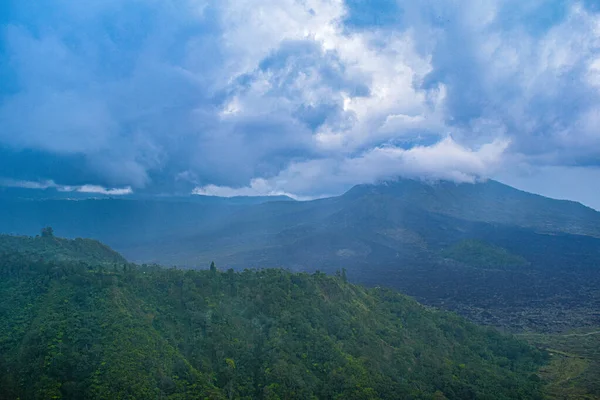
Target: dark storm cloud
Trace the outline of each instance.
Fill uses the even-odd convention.
[[[0,5],[0,178],[16,181],[54,181],[58,185],[124,187],[159,192],[188,191],[195,187],[205,193],[292,193],[309,196],[337,192],[352,184],[397,175],[437,177],[466,181],[492,176],[504,165],[518,163],[532,167],[597,165],[600,154],[600,56],[600,22],[594,2],[490,0],[461,2],[445,1],[280,0],[224,1],[93,0],[81,2],[63,0],[28,2],[12,0]]]

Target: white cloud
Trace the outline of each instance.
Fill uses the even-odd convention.
[[[315,0],[306,2],[290,1],[277,2],[265,0],[261,1],[227,3],[225,42],[228,47],[236,49],[233,58],[238,66],[237,75],[254,72],[262,60],[290,40],[312,40],[320,49],[321,57],[334,54],[344,71],[338,71],[348,81],[368,84],[369,94],[353,94],[343,89],[328,87],[328,78],[317,69],[306,67],[286,82],[286,88],[299,95],[291,98],[288,91],[273,96],[272,91],[279,76],[270,71],[256,73],[255,79],[247,91],[234,97],[223,108],[222,115],[229,117],[267,114],[271,111],[292,112],[300,105],[315,105],[326,100],[339,104],[345,113],[346,124],[340,124],[340,120],[326,121],[314,135],[316,151],[353,151],[363,146],[376,144],[403,134],[407,129],[438,130],[440,135],[445,134],[439,107],[444,94],[443,85],[425,92],[415,86],[432,70],[428,58],[419,55],[415,50],[411,32],[384,32],[377,30],[347,33],[341,23],[346,12],[342,1]],[[404,124],[390,122],[394,118],[405,120]],[[285,67],[293,68],[293,64]]]
[[[537,2],[530,10],[523,10],[514,2],[496,0],[487,5],[494,18],[483,18],[475,30],[462,30],[460,36],[445,32],[447,39],[456,42],[462,38],[466,41],[467,54],[459,52],[456,57],[467,57],[469,70],[465,73],[460,70],[461,63],[452,64],[453,48],[437,51],[443,54],[444,65],[438,64],[433,68],[441,68],[452,77],[452,82],[445,76],[451,86],[449,97],[450,106],[447,111],[447,117],[458,118],[463,128],[452,131],[463,142],[480,139],[482,133],[473,128],[484,120],[512,138],[512,151],[531,157],[532,163],[543,159],[548,163],[579,162],[583,154],[579,143],[584,142],[594,147],[599,132],[582,123],[600,100],[599,91],[592,90],[596,77],[595,61],[600,50],[600,15],[589,12],[578,3],[569,4],[564,17],[555,23],[540,27],[533,33],[527,24],[541,24],[536,18],[524,19],[522,24],[506,23],[500,11],[510,9],[512,17],[520,10],[537,15],[556,5]],[[556,158],[557,151],[562,154]]]
[[[381,180],[394,179],[400,176],[433,180],[451,180],[459,182],[475,182],[479,177],[492,175],[502,164],[504,154],[510,143],[507,139],[499,139],[473,150],[459,145],[450,136],[431,146],[417,146],[410,149],[404,149],[392,146],[376,147],[357,156],[338,160],[326,158],[293,163],[274,177],[269,179],[253,179],[249,186],[235,188],[223,186],[209,185],[195,188],[194,193],[216,195],[229,197],[239,195],[247,196],[293,194],[310,198],[311,193],[335,194],[357,183],[371,183]]]
[[[568,5],[564,13],[540,26],[541,14],[559,3],[533,0],[398,1],[402,12],[394,26],[345,26],[352,11],[343,0],[191,0],[185,1],[92,1],[89,7],[66,1],[57,2],[56,11],[42,20],[45,29],[38,31],[16,23],[2,28],[10,59],[0,61],[15,68],[17,91],[2,95],[0,145],[16,152],[31,149],[77,160],[87,174],[72,181],[91,183],[78,189],[110,193],[106,187],[142,187],[174,182],[201,183],[196,192],[206,194],[289,194],[305,196],[333,194],[351,184],[403,176],[469,181],[493,175],[506,160],[518,159],[524,165],[578,164],[600,159],[600,112],[600,17],[576,2]],[[64,182],[45,169],[34,177],[19,177],[20,181],[39,182],[51,179]],[[19,2],[28,18],[28,8],[44,9],[29,2]]]
[[[133,192],[132,187],[116,188],[106,188],[96,185],[83,185],[75,188],[74,190],[81,193],[101,194],[108,195],[117,195],[115,196],[132,194]]]
[[[250,186],[238,188],[233,188],[225,186],[209,185],[195,188],[191,194],[198,195],[225,197],[248,196],[288,196],[298,200],[303,198],[294,194],[272,188],[267,180],[260,178],[251,179]]]
[[[231,76],[236,76],[252,70],[257,67],[259,62],[286,40],[295,40],[312,39],[328,45],[335,40],[337,27],[345,12],[343,0],[308,0],[304,1],[288,0],[228,0],[221,3],[223,14],[223,24],[226,28],[223,34],[223,44],[230,57],[229,61],[226,66]]]
[[[37,182],[33,181],[20,181],[9,179],[0,179],[0,186],[30,189],[55,189],[61,192],[75,192],[93,194],[113,195],[118,196],[132,194],[133,192],[132,188],[128,186],[121,188],[106,188],[101,186],[88,184],[76,186],[68,185],[60,185],[51,180]]]

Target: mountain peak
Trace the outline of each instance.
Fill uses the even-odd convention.
[[[458,183],[450,181],[436,181],[432,182],[403,178],[385,181],[374,184],[363,184],[355,186],[341,196],[348,201],[367,197],[383,197],[392,198],[395,206],[416,208],[465,220],[518,226],[532,228],[542,232],[554,233],[561,232],[600,237],[600,213],[577,202],[553,199],[520,190],[491,179],[475,183]]]

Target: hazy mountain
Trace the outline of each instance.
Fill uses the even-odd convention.
[[[212,260],[224,268],[281,267],[302,271],[347,269],[350,279],[371,285],[385,285],[400,289],[427,303],[454,309],[478,321],[519,329],[530,327],[545,330],[600,323],[600,316],[593,311],[600,303],[597,287],[600,283],[600,213],[577,203],[550,199],[520,191],[494,181],[476,184],[432,183],[410,180],[400,180],[374,185],[359,185],[341,196],[307,202],[277,201],[256,204],[236,203],[229,199],[211,198],[189,201],[147,199],[143,200],[27,201],[4,200],[0,212],[0,230],[12,233],[35,233],[41,226],[52,225],[58,234],[99,238],[118,249],[130,260],[206,268]]]
[[[51,226],[61,235],[68,237],[94,237],[121,248],[154,240],[162,240],[174,235],[178,236],[198,232],[206,224],[213,220],[217,220],[239,208],[271,201],[294,201],[286,196],[266,197],[238,197],[226,198],[194,195],[184,196],[139,196],[135,197],[129,196],[115,198],[107,196],[96,198],[86,197],[62,199],[53,195],[48,197],[20,196],[0,196],[0,233],[36,235],[42,227]],[[36,191],[26,190],[29,195]]]
[[[553,267],[559,261],[547,252],[570,255],[584,248],[592,252],[580,255],[598,256],[596,233],[600,230],[600,213],[576,203],[554,200],[522,192],[496,182],[460,185],[444,182],[430,185],[410,179],[376,185],[359,185],[340,197],[313,201],[288,203],[272,202],[234,210],[198,227],[195,235],[180,235],[172,240],[163,241],[158,247],[141,246],[133,249],[123,249],[128,256],[134,259],[182,263],[190,266],[207,264],[212,259],[233,266],[270,266],[283,265],[293,268],[334,268],[361,263],[403,261],[417,264],[440,255],[440,251],[463,240],[478,239],[500,248],[509,247],[508,251],[515,251],[533,265],[550,262]],[[574,264],[589,265],[589,258],[579,257]],[[512,240],[520,234],[526,242]]]
[[[322,274],[295,274],[278,269],[242,272],[190,271],[116,263],[111,252],[105,260],[84,252],[77,258],[60,261],[63,251],[57,244],[74,245],[74,241],[52,238],[0,238],[0,243],[9,240],[16,249],[28,248],[28,252],[0,253],[0,399],[82,399],[154,398],[267,399],[305,398],[334,399],[542,399],[542,382],[536,372],[548,360],[547,355],[495,330],[478,327],[455,315],[427,308],[399,293],[381,289],[367,289],[347,283],[343,275],[335,277]],[[41,261],[36,254],[48,253],[50,246],[60,255]],[[90,251],[97,245],[88,241]]]
[[[542,232],[562,232],[600,237],[600,213],[579,203],[565,200],[557,200],[521,191],[493,180],[475,184],[458,184],[450,182],[438,182],[430,185],[412,180],[399,180],[376,185],[358,185],[345,194],[346,197],[362,197],[366,195],[390,196],[403,204],[414,205],[425,210],[466,220],[504,224],[532,228]]]
[[[237,267],[284,267],[296,270],[321,270],[332,272],[345,267],[351,279],[372,285],[385,285],[400,289],[427,303],[454,309],[478,321],[515,329],[560,330],[570,327],[600,323],[600,315],[595,311],[600,305],[600,296],[596,289],[600,283],[600,240],[596,236],[600,213],[576,203],[554,200],[526,193],[495,182],[459,185],[445,182],[434,184],[404,180],[376,185],[361,185],[338,197],[307,202],[269,203],[238,209],[206,224],[193,235],[181,235],[150,246],[146,245],[121,249],[132,259],[157,261],[205,268],[213,259],[219,265]]]

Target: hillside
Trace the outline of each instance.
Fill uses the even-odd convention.
[[[376,185],[359,185],[341,196],[305,202],[277,201],[248,204],[230,199],[197,197],[194,201],[173,199],[29,200],[4,199],[0,208],[0,231],[22,234],[35,233],[43,226],[52,225],[59,235],[93,237],[104,241],[133,261],[178,265],[191,268],[206,268],[213,259],[219,265],[240,269],[247,267],[282,267],[297,271],[321,270],[330,273],[345,267],[351,281],[399,289],[425,303],[457,311],[475,321],[514,330],[559,331],[571,328],[600,325],[600,293],[596,290],[600,282],[600,213],[577,203],[550,199],[520,191],[494,181],[475,184],[431,183],[409,180],[400,180]]]
[[[398,293],[382,289],[365,289],[345,282],[344,276],[295,274],[281,270],[236,271],[188,271],[130,264],[113,265],[33,260],[20,254],[5,254],[0,257],[0,359],[0,399],[65,398],[145,398],[280,399],[303,398],[336,399],[466,399],[541,399],[541,382],[535,373],[547,356],[508,336],[478,327],[454,315],[426,308]]]
[[[69,261],[73,262],[78,261],[97,264],[121,264],[127,262],[121,255],[102,243],[95,240],[78,238],[73,240],[51,236],[52,237],[32,237],[22,236],[0,235],[0,254],[7,254],[18,253],[27,258],[34,260],[40,260],[57,262],[64,261]]]
[[[366,261],[373,262],[414,260],[420,263],[462,240],[483,240],[492,246],[517,248],[521,244],[507,239],[507,235],[523,235],[536,243],[528,243],[538,250],[556,242],[558,237],[568,242],[581,240],[596,244],[595,239],[579,239],[583,236],[597,239],[600,229],[600,213],[576,203],[554,200],[526,193],[492,181],[479,184],[457,184],[446,182],[431,184],[407,180],[376,185],[359,185],[342,196],[315,201],[286,203],[274,202],[237,209],[201,226],[191,235],[182,234],[163,242],[159,248],[144,245],[121,249],[133,259],[173,262],[190,265],[203,264],[216,255],[221,263],[247,265],[282,265],[284,257],[286,266],[294,268],[312,267],[319,268],[348,266],[348,262]],[[536,263],[536,258],[546,256],[545,251],[529,252],[530,262]],[[590,263],[582,258],[575,261]],[[204,257],[204,249],[211,251]]]
[[[352,198],[377,195],[392,196],[399,204],[417,205],[420,209],[464,220],[510,225],[533,229],[540,232],[551,233],[559,232],[600,237],[600,213],[577,202],[552,199],[522,191],[492,180],[475,184],[459,184],[444,181],[428,184],[406,179],[391,181],[376,185],[358,185],[343,196]]]
[[[540,375],[549,382],[545,390],[546,397],[550,400],[595,400],[600,399],[600,349],[600,327],[591,327],[586,329],[557,334],[534,334],[530,333],[519,335],[537,347],[545,349],[549,352],[551,358],[549,363],[540,369]]]
[[[309,202],[263,204],[239,210],[199,229],[198,233],[166,240],[155,246],[143,246],[122,249],[129,257],[204,268],[214,259],[220,264],[240,268],[248,266],[284,267],[302,271],[347,269],[351,280],[371,285],[382,285],[399,289],[426,303],[455,310],[478,322],[516,330],[558,331],[580,326],[600,325],[600,316],[595,312],[600,306],[600,295],[596,289],[600,283],[600,239],[592,235],[576,235],[568,231],[593,231],[599,213],[580,205],[543,198],[518,191],[493,182],[478,185],[457,185],[444,182],[434,186],[414,181],[401,181],[375,186],[358,186],[343,196]],[[518,219],[524,215],[532,215],[532,222],[542,214],[551,222],[531,228]],[[474,213],[467,210],[500,209],[497,216]],[[471,203],[469,191],[479,193],[481,205]],[[513,212],[516,216],[511,223],[499,223]],[[449,205],[447,212],[434,212],[444,204],[444,198]],[[563,232],[549,232],[548,226],[562,227]],[[524,198],[519,210],[514,211],[517,198]],[[584,219],[578,218],[578,212],[591,215]],[[462,214],[453,206],[462,202]],[[476,249],[464,243],[477,243]],[[480,194],[490,187],[489,195]]]

